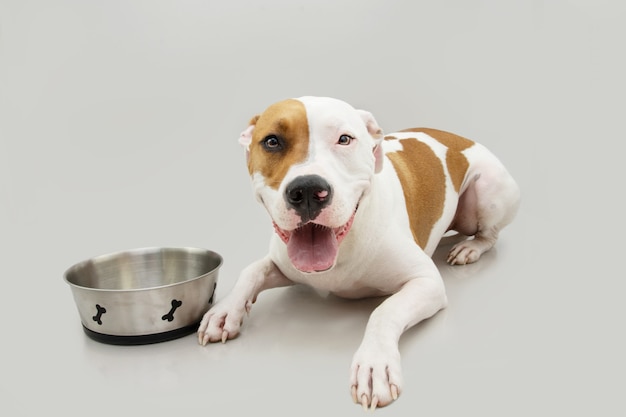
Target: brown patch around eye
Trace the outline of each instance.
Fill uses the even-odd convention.
[[[248,161],[248,168],[251,175],[257,172],[263,176],[268,186],[277,190],[290,167],[305,160],[308,154],[309,144],[309,129],[306,111],[304,104],[297,100],[289,99],[273,104],[259,116],[253,119],[255,126],[250,147],[250,157]],[[264,139],[273,134],[279,139],[281,146],[279,150],[268,151],[264,145]]]

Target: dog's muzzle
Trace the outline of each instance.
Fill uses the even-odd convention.
[[[331,227],[324,224],[315,222],[324,208],[329,206],[333,197],[333,190],[329,183],[319,175],[305,175],[297,177],[287,185],[284,195],[285,202],[288,208],[294,210],[300,219],[296,228],[288,230],[280,228],[274,221],[275,231],[287,247],[287,253],[294,267],[300,271],[309,273],[326,271],[333,267],[337,258],[339,245],[350,230],[356,212],[356,208],[346,223],[338,227]]]
[[[291,181],[286,188],[284,197],[288,207],[294,209],[301,219],[301,225],[315,219],[321,212],[323,208],[329,205],[332,199],[332,189],[329,183],[323,178],[318,175],[307,175],[300,176]]]

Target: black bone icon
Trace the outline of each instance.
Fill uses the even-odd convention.
[[[106,309],[98,304],[96,304],[97,315],[96,313],[96,315],[92,317],[93,321],[96,321],[98,325],[102,325],[102,321],[101,319],[102,315],[106,313]]]
[[[171,306],[172,306],[170,310],[167,314],[162,316],[162,320],[166,320],[170,322],[174,320],[174,313],[178,307],[182,306],[182,301],[179,301],[175,299],[174,298],[171,302]]]

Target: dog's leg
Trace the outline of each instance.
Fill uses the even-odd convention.
[[[398,344],[401,334],[407,329],[425,319],[430,317],[447,304],[443,282],[433,263],[429,277],[414,278],[405,283],[399,291],[391,296],[373,311],[368,322],[362,342],[352,360],[350,383],[353,400],[364,407],[374,409],[379,406],[385,406],[399,397],[402,387],[402,377]]]
[[[451,250],[447,259],[449,264],[469,264],[477,261],[482,254],[493,247],[498,237],[500,230],[512,221],[518,209],[520,200],[520,191],[515,181],[500,163],[493,157],[489,164],[483,162],[482,166],[476,168],[476,172],[471,179],[467,189],[460,198],[456,215],[451,228],[465,235],[475,237],[456,244]]]
[[[249,312],[259,293],[267,289],[292,285],[292,281],[285,277],[269,258],[269,256],[253,263],[243,270],[233,289],[228,295],[209,310],[204,316],[197,331],[199,344],[205,345],[209,342],[225,341],[238,335],[245,314]]]

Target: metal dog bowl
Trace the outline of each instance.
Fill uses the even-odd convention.
[[[144,248],[100,256],[74,265],[65,272],[65,281],[70,285],[85,333],[94,340],[111,344],[132,345],[154,343],[182,337],[195,331],[202,317],[212,304],[222,259],[220,255],[209,250],[192,248]]]

